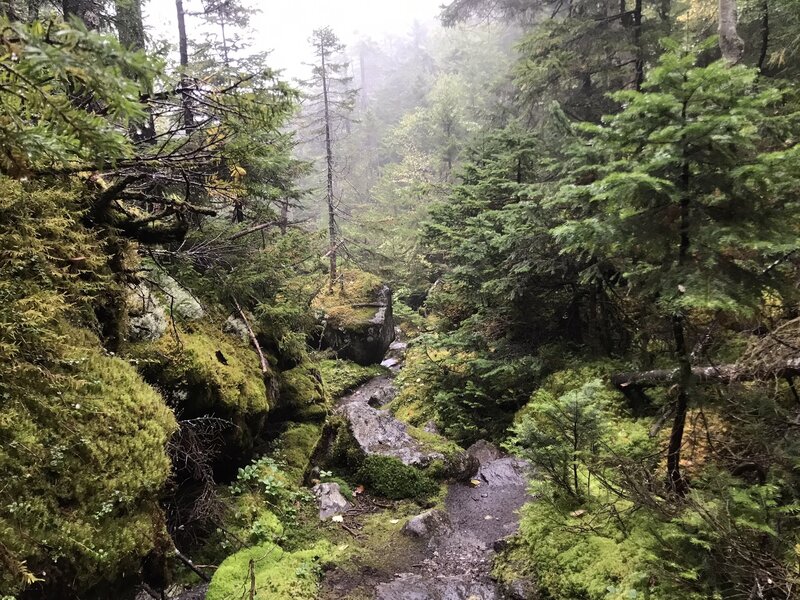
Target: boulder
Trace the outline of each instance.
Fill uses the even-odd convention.
[[[362,365],[380,364],[394,339],[395,333],[392,305],[392,291],[376,277],[367,273],[355,271],[350,271],[342,273],[343,285],[319,294],[312,303],[317,312],[321,328],[321,341],[324,346],[335,351],[339,358],[350,360]]]
[[[367,403],[374,408],[379,408],[384,406],[393,400],[397,394],[397,389],[393,385],[389,385],[377,389],[372,392],[369,397]]]
[[[223,325],[223,332],[238,338],[243,341],[249,341],[249,337],[250,337],[247,325],[243,319],[235,315],[230,315]]]
[[[446,473],[447,477],[460,481],[465,481],[470,479],[480,469],[480,463],[475,458],[464,451],[459,451],[448,454],[445,461]]]
[[[503,455],[499,449],[491,443],[484,440],[479,440],[467,449],[467,454],[476,459],[480,466],[484,466],[496,460],[500,459]]]
[[[155,296],[147,285],[140,283],[130,290],[127,297],[128,339],[133,342],[142,341],[155,341],[162,337],[168,326],[168,319],[163,305],[159,299]]]
[[[432,509],[413,517],[407,521],[402,530],[403,533],[411,537],[428,539],[442,532],[449,531],[451,527],[450,519],[446,513],[440,510]]]
[[[340,410],[347,420],[350,433],[362,453],[366,455],[379,455],[395,458],[401,461],[404,465],[425,467],[435,460],[441,460],[445,458],[443,454],[435,451],[425,449],[423,445],[409,434],[407,425],[394,417],[388,412],[376,409],[365,403],[354,402],[341,406]]]
[[[481,480],[490,487],[526,486],[526,474],[529,468],[528,463],[519,459],[512,457],[505,457],[493,461],[481,467],[475,478]]]
[[[319,516],[320,520],[325,520],[334,516],[343,514],[350,508],[350,504],[341,492],[339,484],[331,482],[332,483],[319,483],[313,487],[313,492],[317,500],[319,507]]]

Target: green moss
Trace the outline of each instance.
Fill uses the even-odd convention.
[[[372,492],[390,499],[402,499],[407,498],[424,499],[434,494],[439,490],[439,486],[431,477],[414,467],[405,465],[397,459],[390,457],[371,455],[365,457],[355,476],[356,480],[364,483]]]
[[[375,302],[377,293],[383,285],[380,279],[374,275],[360,270],[348,270],[341,273],[343,286],[336,285],[331,292],[326,288],[315,297],[312,303],[313,308],[324,313],[332,326],[349,329],[353,329],[369,325],[369,321],[375,316],[376,308],[362,306]]]
[[[584,521],[590,516],[574,517],[547,502],[537,502],[526,505],[518,534],[509,548],[498,557],[493,574],[501,581],[509,582],[519,575],[534,578],[542,592],[555,600],[569,600],[580,597],[589,600],[623,600],[637,597],[644,592],[646,596],[658,600],[670,600],[676,597],[674,590],[666,594],[656,593],[648,574],[648,564],[653,558],[641,543],[644,532],[637,529],[634,523],[628,523],[633,528],[628,536],[617,535],[603,528],[604,521],[597,527],[584,531]],[[592,523],[605,518],[600,509],[598,516]]]
[[[341,494],[348,499],[353,499],[353,490],[350,484],[342,478],[332,475],[330,476],[321,477],[321,481],[327,483],[335,483],[339,486]]]
[[[178,331],[178,338],[170,334],[164,336],[157,342],[149,344],[137,344],[130,353],[140,366],[147,379],[159,387],[172,393],[186,415],[217,414],[228,416],[241,416],[264,415],[270,408],[263,377],[256,354],[242,343],[211,328],[194,326]]]
[[[281,434],[276,442],[276,455],[282,459],[287,464],[287,473],[297,481],[301,481],[304,477],[310,460],[321,437],[323,425],[315,423],[289,423],[285,431]]]
[[[398,387],[398,394],[388,407],[399,420],[411,425],[419,426],[431,420],[436,421],[437,415],[434,406],[430,400],[436,392],[436,387],[438,383],[437,373],[430,370],[435,367],[424,347],[414,346],[409,349],[406,354],[404,367],[396,380]]]
[[[327,391],[331,398],[339,398],[357,387],[373,378],[383,374],[387,371],[378,365],[366,366],[359,365],[350,361],[329,359],[320,361],[318,365]]]
[[[444,455],[446,459],[455,455],[463,452],[463,449],[456,443],[438,434],[428,432],[423,429],[409,425],[407,428],[409,435],[419,442],[427,451],[436,452]]]
[[[267,543],[242,550],[227,558],[215,573],[206,596],[207,600],[228,600],[241,597],[249,592],[251,583],[251,563],[257,597],[273,600],[314,600],[317,595],[323,565],[332,560],[335,553],[328,542],[323,541],[306,550],[291,552],[284,551],[275,544]]]
[[[97,340],[84,332],[69,329],[65,334],[74,347],[58,367],[51,370],[48,377],[31,378],[17,384],[24,394],[0,396],[0,470],[5,475],[0,495],[0,562],[12,567],[0,569],[0,590],[19,591],[23,586],[24,562],[49,584],[55,584],[50,574],[55,572],[70,580],[70,585],[86,588],[138,568],[139,560],[167,537],[157,498],[172,469],[164,448],[177,423],[162,399],[127,362],[102,352]]]
[[[280,405],[286,408],[300,410],[316,405],[325,405],[328,398],[320,371],[316,366],[305,363],[279,374]]]

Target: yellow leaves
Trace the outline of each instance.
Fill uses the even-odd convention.
[[[247,171],[242,167],[238,165],[233,165],[230,169],[230,175],[232,180],[237,183],[241,181],[241,179],[247,175]]]
[[[35,583],[40,582],[45,580],[38,577],[32,572],[28,569],[27,565],[27,561],[22,561],[17,563],[19,573],[22,579],[25,586],[29,586]]]

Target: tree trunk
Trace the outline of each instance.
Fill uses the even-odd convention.
[[[727,384],[738,382],[752,381],[768,377],[783,378],[800,376],[800,357],[771,365],[770,369],[757,373],[735,364],[728,364],[716,366],[692,367],[691,371],[694,384]],[[663,369],[638,372],[617,373],[611,376],[611,383],[626,394],[628,390],[674,385],[679,382],[681,374],[680,368],[674,369]]]
[[[116,22],[119,42],[127,48],[134,50],[145,50],[145,31],[142,17],[141,0],[115,0]],[[144,122],[131,128],[131,136],[134,141],[140,141],[155,138],[155,124],[152,114],[149,109]],[[145,96],[150,96],[153,90],[148,86],[143,86],[143,92]]]
[[[100,15],[94,10],[95,6],[93,0],[62,0],[62,9],[65,20],[75,16],[82,21],[88,29],[93,30],[99,29],[100,25]]]
[[[337,269],[338,236],[335,215],[333,177],[333,169],[332,134],[328,87],[328,76],[326,62],[326,50],[324,41],[320,40],[321,74],[323,90],[324,124],[326,155],[327,185],[327,194],[329,241],[329,267],[330,271],[329,284],[329,291],[333,292],[333,287],[338,276]]]
[[[762,0],[761,45],[758,63],[759,73],[764,74],[765,72],[765,65],[768,52],[770,37],[770,19],[769,0]]]
[[[719,45],[723,59],[732,65],[738,64],[742,58],[744,50],[744,42],[738,34],[737,29],[737,7],[736,0],[719,0]]]
[[[281,209],[280,226],[281,235],[285,235],[287,233],[288,225],[289,201],[288,197],[280,202]]]
[[[675,315],[673,319],[673,331],[679,364],[678,375],[678,395],[675,414],[669,440],[667,456],[667,469],[669,486],[676,494],[683,495],[688,491],[688,486],[681,473],[680,460],[686,418],[688,409],[689,389],[693,380],[688,350],[685,339],[685,323],[682,315]]]
[[[683,495],[688,491],[688,487],[681,473],[680,464],[680,457],[689,399],[689,391],[692,381],[691,359],[685,336],[685,316],[680,312],[672,316],[673,334],[676,354],[679,366],[679,373],[677,385],[678,394],[675,417],[668,444],[667,463],[668,484],[675,493]],[[690,248],[690,203],[689,188],[691,175],[686,140],[682,139],[683,151],[680,185],[681,192],[679,226],[678,268],[682,271],[687,262]],[[682,122],[686,123],[688,108],[688,100],[684,100],[682,108]]]
[[[635,90],[640,91],[644,78],[644,50],[642,44],[642,0],[635,0],[633,16],[634,38],[634,43],[636,55],[635,68]]]
[[[187,74],[189,61],[188,58],[188,41],[186,32],[185,15],[183,4],[183,0],[176,0],[176,8],[178,25],[179,41],[179,51],[181,72],[180,73],[181,81],[180,81],[183,109],[183,121],[184,129],[188,132],[194,127],[194,116],[191,109],[190,81]]]

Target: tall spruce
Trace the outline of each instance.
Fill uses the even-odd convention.
[[[307,112],[313,135],[323,143],[325,182],[325,198],[327,210],[329,277],[329,290],[332,290],[338,278],[338,258],[341,252],[340,229],[336,218],[340,210],[336,184],[337,172],[337,162],[335,154],[336,143],[349,122],[350,114],[354,107],[357,92],[350,87],[349,64],[341,59],[344,48],[335,34],[328,26],[314,31],[310,41],[317,60],[312,66],[312,77],[303,83],[309,91],[307,95],[308,107]]]

